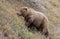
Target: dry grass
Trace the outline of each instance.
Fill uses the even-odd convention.
[[[18,17],[16,14],[18,11],[20,7],[24,6],[33,7],[24,0],[0,0],[0,30],[4,33],[2,34],[7,33],[8,34],[7,38],[10,39],[12,38],[17,39],[45,39],[45,37],[41,35],[37,35],[39,34],[35,35],[33,33],[29,32],[27,28],[26,28],[24,24],[25,24],[24,19],[23,17]],[[48,11],[47,15],[48,13],[49,23],[50,21],[49,26],[49,31],[52,35],[52,38],[55,39],[60,39],[60,38],[57,37],[59,33],[58,31],[60,30],[57,31],[57,30],[60,26],[60,12],[59,14],[60,10],[60,5],[54,0],[49,1],[51,0],[47,1],[45,1],[44,4],[42,3],[45,7],[46,5],[47,13]],[[49,5],[50,2],[51,4],[51,6],[47,6]],[[5,37],[4,39],[6,39]],[[57,6],[54,6],[55,5]],[[35,9],[36,9],[36,8],[35,7]],[[11,36],[10,37],[10,35],[11,35]],[[59,34],[59,36],[60,36],[60,35]],[[3,35],[3,37],[4,37],[4,36]]]

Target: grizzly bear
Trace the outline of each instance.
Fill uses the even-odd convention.
[[[27,7],[21,7],[19,11],[21,12],[17,13],[18,16],[23,16],[25,18],[26,24],[28,27],[28,28],[33,29],[31,28],[36,28],[38,30],[36,31],[40,31],[44,36],[45,34],[46,38],[49,34],[47,27],[49,25],[48,22],[48,18],[42,13],[34,10],[34,9]]]

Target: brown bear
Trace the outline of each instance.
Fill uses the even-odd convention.
[[[22,16],[25,18],[26,24],[28,23],[28,28],[32,29],[33,27],[37,29],[37,31],[39,31],[47,37],[49,34],[47,27],[49,25],[48,22],[48,18],[42,13],[34,10],[34,9],[27,7],[21,7],[19,11],[21,12],[17,13],[17,15]]]

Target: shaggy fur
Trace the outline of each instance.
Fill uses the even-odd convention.
[[[47,37],[49,35],[47,27],[49,25],[48,22],[48,18],[42,13],[34,10],[34,9],[26,7],[21,7],[20,10],[19,14],[18,12],[17,15],[22,16],[25,18],[26,24],[28,27],[29,28],[31,29],[36,28],[37,30],[38,31],[39,31]]]

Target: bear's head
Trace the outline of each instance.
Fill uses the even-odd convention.
[[[28,7],[21,7],[19,11],[20,12],[16,14],[19,16],[23,16],[27,14]]]

